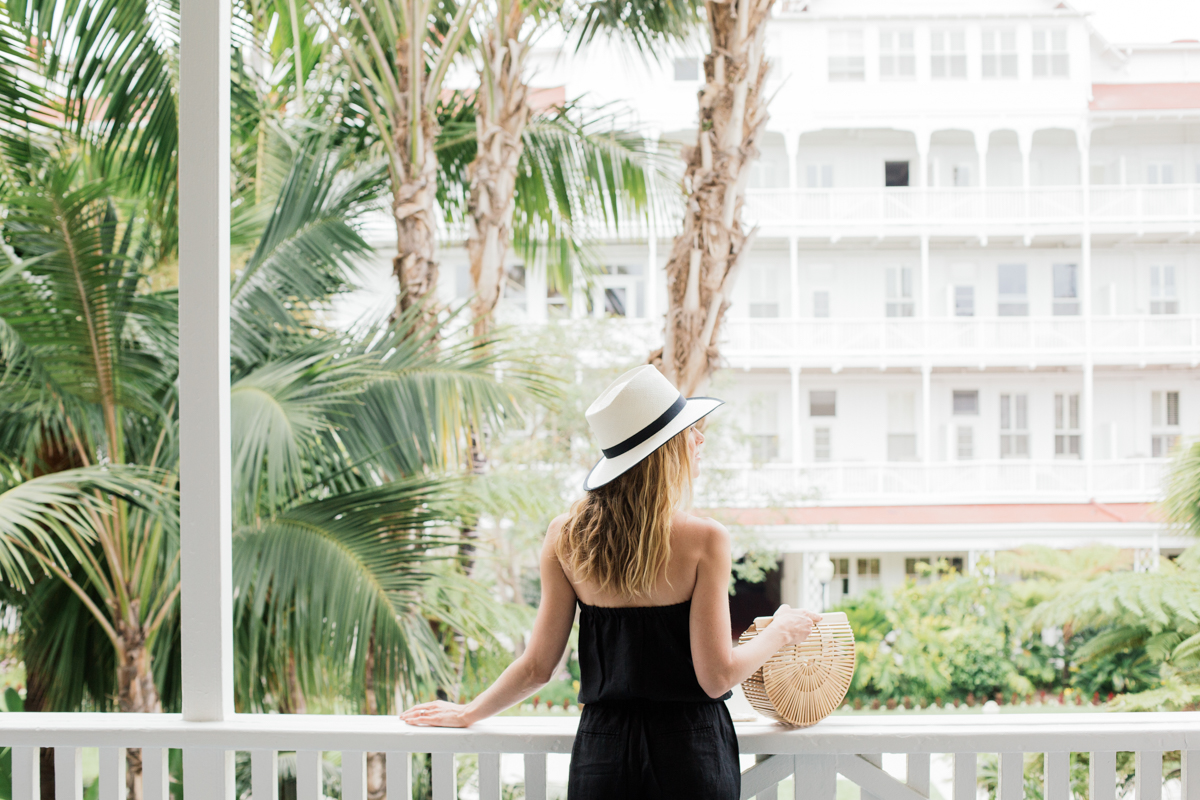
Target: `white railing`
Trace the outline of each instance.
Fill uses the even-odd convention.
[[[1046,317],[836,318],[772,319],[730,318],[723,323],[722,351],[736,363],[743,358],[785,358],[803,364],[826,365],[858,360],[873,364],[929,358],[936,364],[975,364],[982,358],[1014,359],[1039,363],[1059,362],[1080,363],[1087,348],[1086,322],[1079,316]],[[1134,363],[1166,361],[1195,362],[1200,359],[1200,315],[1147,315],[1092,317],[1092,350],[1099,363]]]
[[[1041,186],[1033,187],[951,187],[947,188],[887,187],[820,189],[749,189],[746,194],[745,217],[748,223],[772,227],[812,227],[837,229],[841,226],[876,226],[970,222],[984,224],[1044,226],[1048,224],[1079,223],[1083,216],[1083,189],[1077,186]],[[1133,224],[1175,222],[1189,230],[1194,227],[1200,203],[1200,184],[1138,185],[1092,187],[1089,217],[1096,221]]]
[[[167,800],[166,748],[183,749],[185,777],[189,764],[211,763],[214,753],[250,751],[252,800],[274,800],[278,793],[278,751],[296,751],[298,800],[318,800],[322,797],[321,756],[326,750],[342,753],[342,800],[366,800],[366,752],[386,752],[388,799],[408,800],[411,790],[410,753],[432,753],[433,800],[456,799],[455,754],[479,754],[478,798],[500,800],[500,754],[524,754],[526,800],[547,799],[546,753],[570,753],[578,717],[494,718],[463,730],[410,728],[391,717],[292,715],[238,715],[226,722],[186,723],[178,715],[74,714],[0,714],[0,744],[12,745],[13,800],[39,800],[37,747],[55,748],[56,798],[81,797],[81,748],[100,747],[100,800],[124,798],[124,748],[142,748],[145,800]],[[878,800],[928,800],[931,796],[931,754],[952,754],[952,800],[976,800],[978,754],[999,754],[999,800],[1022,800],[1023,753],[1045,753],[1045,799],[1070,800],[1070,753],[1090,753],[1091,800],[1117,800],[1116,752],[1135,751],[1137,800],[1162,800],[1162,753],[1180,751],[1183,758],[1181,800],[1200,800],[1200,713],[1131,713],[922,715],[836,715],[811,728],[794,731],[766,721],[736,724],[741,753],[759,755],[759,762],[742,774],[742,798],[777,798],[779,784],[793,774],[793,796],[798,800],[835,800],[839,774]],[[234,799],[215,777],[209,787],[190,776],[186,784],[204,788],[203,797]],[[884,753],[907,756],[902,776],[883,768]]]
[[[1167,459],[1129,459],[1100,461],[1007,459],[998,461],[888,462],[881,463],[841,462],[805,464],[712,464],[700,492],[707,504],[746,506],[779,505],[801,502],[875,501],[892,499],[897,502],[970,499],[1005,500],[1029,499],[1150,501],[1160,496],[1162,479],[1169,463]]]

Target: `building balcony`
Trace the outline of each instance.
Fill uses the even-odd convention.
[[[1152,502],[1161,496],[1161,483],[1169,464],[1169,459],[1125,459],[1100,461],[1007,459],[995,461],[911,462],[836,462],[795,465],[786,463],[748,464],[711,464],[700,490],[700,504],[709,507],[783,507],[810,504],[898,504],[1028,502]]]
[[[724,324],[723,353],[737,366],[793,365],[803,367],[917,367],[929,360],[934,366],[975,367],[982,365],[1035,367],[1082,364],[1090,346],[1084,317],[1053,317],[982,317],[841,319],[835,318],[780,319],[728,319]],[[1200,315],[1152,315],[1092,317],[1090,347],[1093,363],[1104,365],[1184,364],[1194,367],[1200,360]]]
[[[80,749],[100,747],[100,800],[124,797],[124,748],[142,748],[145,800],[169,800],[165,768],[167,748],[182,749],[188,797],[230,798],[219,776],[231,751],[250,751],[252,798],[262,800],[277,796],[278,751],[297,752],[296,800],[319,800],[322,796],[322,752],[341,752],[341,797],[345,800],[366,800],[365,753],[386,752],[388,798],[395,800],[412,796],[411,753],[432,753],[433,800],[457,799],[455,753],[479,754],[478,798],[496,800],[502,796],[500,754],[523,754],[525,798],[547,800],[547,755],[570,753],[579,717],[495,717],[465,729],[413,728],[387,716],[237,715],[220,722],[188,722],[173,714],[9,713],[0,715],[0,742],[12,746],[12,800],[34,800],[40,796],[37,747],[55,749],[56,797],[81,797]],[[1044,796],[1052,799],[1070,797],[1070,752],[1090,752],[1091,800],[1117,800],[1116,752],[1134,751],[1138,797],[1153,800],[1163,796],[1162,752],[1182,750],[1182,797],[1193,800],[1200,762],[1200,712],[1159,713],[955,714],[836,715],[808,729],[790,729],[762,719],[735,723],[741,754],[759,757],[742,775],[741,798],[779,797],[778,786],[790,776],[795,799],[835,800],[840,776],[881,800],[923,800],[939,796],[970,800],[977,796],[978,753],[1000,753],[998,800],[1020,800],[1023,792],[1023,753],[1046,753]]]
[[[931,233],[963,233],[969,235],[1023,235],[1077,233],[1085,215],[1083,187],[1076,186],[1036,186],[1032,187],[898,187],[811,189],[751,189],[746,192],[745,219],[771,232],[804,236],[832,237],[861,235],[912,234],[921,229],[933,229]],[[1165,185],[1103,185],[1090,188],[1088,215],[1095,232],[1142,234],[1147,231],[1195,233],[1200,200],[1200,184],[1173,184]]]

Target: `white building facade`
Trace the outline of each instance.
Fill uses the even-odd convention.
[[[809,569],[827,556],[835,562],[834,597],[913,575],[919,561],[946,558],[968,570],[993,551],[1037,543],[1069,548],[1100,541],[1135,550],[1142,567],[1184,546],[1152,513],[1169,453],[1200,430],[1200,57],[1198,42],[1131,47],[1112,44],[1068,4],[1033,0],[921,0],[898,5],[882,0],[792,0],[778,4],[768,35],[774,97],[742,217],[761,230],[723,325],[722,352],[737,378],[729,394],[740,455],[723,464],[718,507],[784,553],[783,598],[812,603],[820,590]],[[687,54],[654,65],[597,46],[583,52],[543,51],[535,83],[565,87],[565,96],[626,103],[659,141],[686,142],[693,136],[700,60]],[[652,338],[660,335],[671,230],[605,244],[607,271],[591,305],[593,313],[628,317]],[[512,291],[530,322],[556,316],[534,266]],[[444,274],[465,276],[461,254],[450,249]]]

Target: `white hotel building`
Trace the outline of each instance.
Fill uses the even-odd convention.
[[[948,558],[970,569],[982,555],[1031,543],[1068,548],[1101,541],[1134,551],[1142,569],[1185,544],[1152,516],[1166,457],[1177,443],[1200,432],[1200,43],[1124,46],[1107,40],[1079,11],[1051,0],[780,0],[768,34],[774,95],[743,217],[761,231],[724,324],[722,351],[737,378],[729,399],[746,439],[740,464],[724,464],[737,491],[724,514],[783,552],[782,597],[815,603],[814,564],[828,555],[837,567],[833,596],[901,581],[920,559]],[[568,48],[541,51],[534,84],[597,104],[612,101],[629,105],[653,137],[680,142],[693,137],[700,59],[686,56],[648,65],[638,57],[597,46],[577,55]],[[639,318],[649,338],[660,335],[670,230],[606,243],[602,253],[610,271],[592,303],[593,312]],[[532,323],[556,316],[537,268],[515,268],[511,293]],[[443,274],[459,296],[470,292],[461,248],[444,252]]]

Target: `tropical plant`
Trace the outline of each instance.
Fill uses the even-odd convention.
[[[750,168],[757,156],[756,139],[768,119],[765,87],[769,64],[765,56],[765,34],[774,0],[737,0],[733,2],[706,1],[704,6],[710,50],[704,61],[705,84],[699,92],[699,122],[696,145],[684,150],[686,165],[683,181],[687,194],[682,229],[675,239],[666,268],[668,305],[662,350],[651,353],[650,359],[686,395],[699,394],[720,359],[717,344],[721,319],[730,301],[740,269],[756,235],[742,230],[741,211]]]

